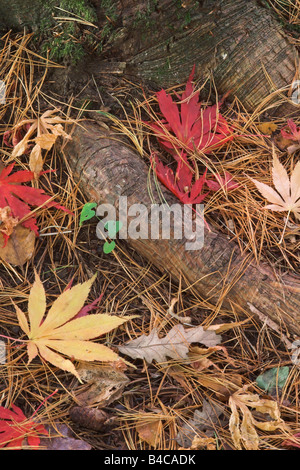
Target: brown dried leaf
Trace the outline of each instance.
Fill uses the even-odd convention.
[[[35,242],[35,235],[33,231],[21,225],[17,225],[14,229],[4,248],[4,236],[0,233],[0,253],[0,257],[6,262],[12,265],[17,266],[21,266],[23,265],[32,258],[34,252]]]
[[[167,357],[175,359],[181,358],[187,358],[187,356],[191,343],[201,343],[209,347],[215,346],[221,341],[221,337],[212,331],[205,331],[203,327],[199,326],[186,329],[181,325],[175,325],[164,337],[160,338],[158,335],[158,330],[155,328],[151,331],[149,335],[142,335],[135,339],[128,342],[124,345],[118,347],[120,352],[129,356],[134,359],[143,359],[150,363],[154,360],[161,363],[167,361]]]
[[[96,404],[100,407],[107,406],[114,401],[119,399],[122,395],[124,388],[129,382],[128,377],[120,370],[116,370],[116,368],[109,365],[86,364],[81,364],[77,370],[81,380],[86,383],[84,390],[76,394],[76,401],[81,405],[91,405]]]
[[[262,134],[265,134],[270,135],[277,130],[278,126],[276,123],[272,122],[264,122],[258,125],[257,126],[257,127]]]
[[[193,450],[216,450],[216,442],[215,438],[203,438],[196,436],[195,436],[192,443],[191,447],[188,449]]]
[[[259,450],[259,437],[255,428],[271,432],[277,429],[288,430],[286,423],[280,418],[280,411],[277,402],[267,399],[261,399],[258,394],[253,394],[242,389],[241,389],[229,398],[229,405],[232,412],[229,423],[229,427],[234,444],[237,449],[240,450],[244,447],[247,450]],[[269,415],[269,420],[263,421],[257,421],[249,408],[253,408],[258,412],[264,414]],[[240,422],[240,412],[242,415],[242,422]]]
[[[83,427],[98,431],[103,429],[104,424],[108,419],[108,415],[104,411],[94,408],[75,406],[70,409],[69,414],[71,419],[79,425]]]
[[[161,419],[157,418],[158,419],[153,419],[153,415],[151,414],[143,413],[138,419],[143,422],[136,424],[136,430],[138,433],[140,438],[151,446],[155,448],[157,447],[162,430],[162,424]]]
[[[198,433],[206,434],[210,438],[214,433],[214,426],[219,422],[219,418],[224,411],[224,407],[210,401],[203,400],[202,410],[195,410],[193,417],[188,422],[184,423],[177,435],[176,438],[177,443],[184,448],[190,448],[193,444],[196,437]]]

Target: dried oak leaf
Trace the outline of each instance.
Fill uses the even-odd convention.
[[[124,354],[129,356],[134,359],[143,359],[150,363],[154,360],[158,362],[167,362],[167,357],[175,359],[182,358],[187,358],[187,356],[191,343],[201,343],[209,347],[215,346],[220,343],[221,337],[212,331],[205,331],[202,326],[184,329],[183,325],[178,325],[173,327],[165,337],[159,338],[157,329],[155,328],[151,331],[149,335],[143,335],[126,343],[122,346],[118,346],[119,351]]]
[[[92,314],[72,320],[84,305],[96,276],[93,276],[90,280],[66,290],[54,301],[47,315],[45,317],[46,305],[46,297],[43,285],[36,272],[34,283],[29,294],[28,311],[29,323],[25,314],[15,305],[19,323],[21,328],[28,337],[27,348],[29,363],[39,354],[45,360],[57,367],[73,374],[81,381],[80,377],[73,363],[61,355],[62,354],[81,361],[119,361],[119,356],[107,347],[101,344],[88,341],[112,330],[133,317],[122,318],[105,314]]]

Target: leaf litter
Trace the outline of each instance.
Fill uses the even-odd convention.
[[[61,387],[56,399],[48,402],[40,421],[33,421],[48,428],[49,422],[58,430],[65,423],[76,430],[76,435],[55,431],[60,442],[52,443],[38,434],[42,447],[57,448],[145,449],[152,448],[176,450],[182,444],[189,449],[216,448],[280,448],[298,440],[297,409],[297,368],[292,368],[281,392],[268,397],[273,388],[261,389],[256,382],[258,375],[271,365],[276,369],[283,367],[290,357],[276,332],[251,318],[245,323],[238,321],[240,313],[235,305],[231,310],[217,309],[196,296],[191,285],[182,290],[148,266],[123,245],[113,253],[111,258],[99,256],[98,241],[93,239],[89,224],[83,224],[84,219],[94,223],[92,210],[82,217],[80,235],[77,229],[81,209],[86,202],[63,159],[53,151],[57,139],[50,135],[36,140],[37,134],[27,135],[32,122],[14,123],[3,127],[5,155],[11,156],[10,149],[15,153],[15,168],[22,171],[27,167],[34,173],[35,181],[28,180],[34,187],[47,186],[45,194],[73,212],[78,217],[70,219],[71,233],[41,238],[20,223],[15,225],[17,217],[4,205],[1,224],[3,246],[7,235],[7,246],[10,250],[1,267],[0,292],[1,332],[5,341],[6,366],[0,369],[1,399],[5,409],[11,409],[17,402],[25,416],[32,416],[32,405],[40,402],[44,389]],[[214,227],[222,231],[230,219],[233,238],[260,256],[271,253],[276,262],[289,269],[297,267],[295,227],[292,239],[288,222],[282,246],[278,246],[276,235],[283,232],[285,221],[282,214],[295,216],[295,211],[260,211],[263,206],[260,192],[254,191],[246,175],[259,182],[270,180],[266,171],[272,153],[269,139],[256,134],[260,116],[251,117],[235,102],[238,113],[233,120],[223,104],[220,124],[231,130],[220,138],[221,147],[214,140],[216,121],[210,129],[207,142],[214,145],[201,147],[204,140],[180,142],[179,133],[167,128],[171,123],[161,121],[158,138],[174,161],[182,149],[187,153],[194,183],[204,174],[208,165],[215,170],[204,184],[214,194],[207,202],[207,218]],[[89,291],[92,301],[81,308],[94,306],[110,318],[122,312],[122,318],[137,317],[105,333],[105,344],[119,359],[120,347],[128,345],[132,338],[147,338],[152,331],[156,333],[164,362],[159,362],[149,352],[149,362],[142,358],[118,369],[120,359],[103,365],[79,360],[62,352],[51,351],[61,357],[59,363],[75,368],[70,373],[37,356],[28,364],[24,346],[28,346],[32,356],[41,342],[41,329],[56,301],[66,291],[71,279],[78,277],[83,283],[89,283],[96,269],[101,273]],[[183,318],[187,315],[207,333],[222,334],[222,340],[214,346],[185,338],[181,355],[174,357],[167,355],[164,339],[176,325],[166,315],[166,308],[170,303],[170,298],[178,298],[178,314]],[[280,128],[289,134],[278,158],[285,169],[291,168],[288,184],[291,195],[297,158],[288,146],[297,144],[298,124],[283,120],[266,129],[271,136]],[[30,55],[27,35],[18,39],[4,38],[5,59],[0,58],[2,74],[11,67],[17,77],[23,73],[22,54]],[[32,309],[27,309],[27,300],[33,295],[29,287],[34,265],[38,267],[49,301],[49,311],[35,317]],[[44,229],[48,226],[62,227],[67,213],[63,211],[49,211],[44,208],[38,209],[39,218],[36,225]],[[27,81],[23,79],[12,84],[19,91],[9,95],[0,113],[17,106],[32,110],[32,103],[18,85]],[[109,417],[103,432],[98,433],[87,426],[91,410],[102,411]],[[207,403],[221,410],[218,420],[211,419],[204,429],[205,414],[213,413]],[[193,428],[188,440],[176,440],[186,423]],[[88,420],[69,420],[76,403],[79,415]],[[26,331],[20,332],[13,304],[23,313],[18,316]],[[85,382],[83,371],[105,367],[108,373],[87,373]],[[220,116],[217,104],[207,108],[207,115]],[[8,61],[6,56],[19,47],[21,52],[14,60]],[[123,121],[122,130],[133,137],[132,126]],[[51,123],[65,125],[66,119],[54,108],[52,115],[65,122]],[[36,178],[49,163],[47,178]],[[27,249],[22,241],[29,233],[32,237]],[[75,321],[73,317],[52,331]],[[35,61],[45,68],[45,61],[35,57]],[[86,308],[83,318],[90,316],[92,309]],[[255,238],[249,227],[255,221]],[[28,218],[38,216],[29,208]],[[171,133],[174,144],[171,149],[168,139]],[[20,229],[25,232],[14,240],[16,233]],[[169,93],[160,94],[169,103]],[[81,393],[87,393],[79,404],[78,399]],[[186,194],[193,197],[191,184]],[[141,107],[137,102],[135,119]],[[99,292],[105,292],[103,296],[99,305]],[[154,143],[155,151],[165,159]],[[198,97],[191,104],[199,105]],[[108,422],[114,423],[111,433]],[[190,82],[185,90],[193,89]],[[64,171],[68,172],[68,179],[64,178]],[[228,191],[232,182],[234,191]],[[32,264],[25,264],[33,257]],[[177,113],[172,103],[172,112]],[[68,135],[59,134],[68,140]],[[278,171],[284,174],[277,163]],[[141,125],[136,118],[134,124]]]

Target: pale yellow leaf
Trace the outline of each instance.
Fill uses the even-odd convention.
[[[255,429],[253,418],[251,413],[247,408],[243,408],[243,415],[242,422],[240,428],[241,438],[243,441],[244,445],[247,450],[258,450],[259,444],[259,438],[257,433]]]
[[[42,170],[43,166],[43,163],[42,150],[39,144],[36,144],[31,151],[29,159],[29,166],[31,171],[35,173],[35,175],[39,175]]]
[[[291,178],[291,196],[292,200],[297,201],[300,197],[300,161],[298,161],[292,173]]]
[[[231,408],[231,415],[229,421],[229,430],[230,430],[234,445],[235,445],[236,449],[240,450],[242,449],[241,444],[240,422],[239,413],[236,405],[231,396],[229,399],[229,405]]]
[[[299,161],[295,166],[290,178],[286,170],[274,153],[273,158],[273,166],[272,171],[273,181],[276,191],[269,186],[254,179],[250,178],[260,192],[272,205],[265,206],[266,209],[283,212],[281,211],[293,212],[296,218],[300,220],[300,168]]]
[[[41,345],[46,345],[52,349],[75,359],[83,361],[115,361],[119,359],[119,356],[107,347],[101,344],[89,341],[73,340],[53,340],[38,340],[35,342],[39,350]]]
[[[290,180],[287,172],[283,165],[280,162],[278,158],[274,152],[273,159],[273,167],[272,169],[273,183],[276,189],[285,201],[287,201],[290,195]]]
[[[30,328],[25,315],[17,306],[16,309],[20,326],[28,336],[29,340],[27,344],[29,362],[39,353],[45,360],[62,369],[71,372],[80,380],[79,376],[72,362],[62,357],[59,353],[81,361],[94,361],[115,362],[120,359],[118,355],[106,346],[88,340],[110,331],[133,317],[123,318],[102,314],[88,315],[72,320],[81,309],[88,295],[95,276],[88,281],[66,290],[56,299],[42,323],[46,307],[45,291],[37,273],[35,273],[36,277],[29,296],[29,310]]]
[[[30,291],[28,303],[28,307],[30,326],[31,334],[34,338],[40,325],[46,310],[46,300],[45,291],[42,283],[37,273],[35,271],[35,281]]]
[[[36,145],[37,143],[40,147],[41,148],[46,150],[50,150],[56,141],[57,139],[57,134],[44,133],[36,137],[35,139]]]
[[[81,284],[79,284],[65,291],[56,299],[51,307],[45,320],[39,330],[39,337],[49,334],[54,329],[64,324],[78,313],[83,306],[89,294],[92,285],[97,275],[94,275],[91,279]]]
[[[37,346],[33,343],[29,341],[27,345],[28,361],[29,364],[38,354],[38,350]]]
[[[53,330],[48,334],[42,336],[51,339],[60,339],[67,340],[72,339],[83,340],[95,338],[108,332],[134,317],[129,317],[123,318],[105,314],[90,314],[71,321],[60,327]]]
[[[64,358],[55,352],[50,349],[45,345],[41,344],[38,349],[39,349],[39,352],[43,359],[55,366],[61,369],[71,373],[77,377],[80,382],[81,382],[80,378],[73,363],[69,360]]]
[[[17,305],[14,304],[15,309],[17,314],[18,321],[21,328],[26,335],[29,336],[30,329],[25,315],[20,309]]]

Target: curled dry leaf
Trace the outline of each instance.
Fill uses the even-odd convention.
[[[12,153],[12,158],[18,157],[28,152],[28,148],[33,144],[33,147],[30,152],[29,163],[30,169],[36,177],[41,173],[43,166],[43,161],[42,150],[50,150],[59,136],[61,136],[67,139],[71,139],[71,136],[64,131],[62,124],[73,122],[72,120],[64,119],[56,114],[60,111],[57,109],[45,111],[41,116],[35,119],[29,119],[23,120],[14,127],[10,132],[13,136],[21,135],[20,130],[24,129],[25,135],[19,138],[18,142],[12,139],[13,144],[15,144]],[[6,132],[6,140],[9,138]]]
[[[190,450],[216,450],[216,439],[214,438],[203,438],[196,436],[195,436],[191,445]]]
[[[108,406],[110,404],[121,397],[125,387],[129,382],[129,378],[120,370],[116,370],[116,368],[108,364],[107,365],[89,364],[81,364],[77,370],[79,376],[82,382],[86,383],[85,387],[80,387],[80,392],[76,392],[76,402],[82,405],[91,405],[96,404],[100,407]]]
[[[255,428],[270,432],[277,430],[275,429],[287,430],[287,426],[280,416],[280,411],[277,402],[272,400],[260,398],[258,394],[253,394],[241,389],[229,398],[229,405],[231,409],[231,415],[229,423],[229,427],[234,444],[237,450],[242,450],[243,446],[247,450],[259,450],[259,437]],[[269,420],[263,421],[255,419],[250,408],[251,408],[262,414],[265,414]],[[242,419],[240,419],[240,414],[242,415]]]
[[[73,363],[69,360],[64,358],[61,354],[65,355],[80,361],[117,361],[120,357],[107,347],[101,344],[88,341],[112,330],[132,317],[122,318],[104,314],[92,314],[72,320],[84,305],[96,276],[93,276],[90,280],[66,290],[55,300],[45,317],[46,297],[43,285],[37,273],[35,273],[35,281],[30,292],[28,306],[29,323],[26,315],[15,305],[20,326],[29,339],[27,343],[27,349],[30,363],[38,354],[53,365],[74,375],[81,381],[80,377]]]

